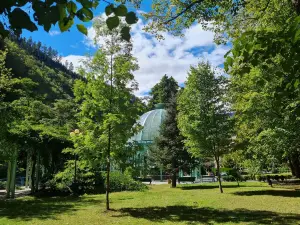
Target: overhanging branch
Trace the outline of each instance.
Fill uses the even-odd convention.
[[[166,24],[172,22],[174,20],[175,20],[189,10],[195,5],[200,3],[204,1],[205,0],[199,0],[194,2],[193,2],[188,5],[187,6],[186,8],[176,15],[167,20],[168,21],[163,22],[163,24]]]

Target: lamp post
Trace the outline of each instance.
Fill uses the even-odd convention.
[[[74,183],[76,183],[77,179],[76,180],[77,176],[77,156],[75,152],[74,154],[75,158],[75,162],[74,175]],[[70,133],[70,134],[71,137],[75,137],[79,135],[83,135],[82,134],[79,129],[76,129]]]

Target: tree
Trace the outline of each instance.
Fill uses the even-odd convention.
[[[300,88],[299,83],[299,43],[300,39],[298,34],[299,21],[299,17],[293,17],[280,27],[275,27],[271,30],[262,27],[256,30],[250,29],[238,38],[234,40],[233,45],[232,54],[227,56],[225,67],[231,75],[231,87],[232,105],[235,112],[237,136],[237,141],[247,143],[248,154],[267,165],[273,163],[275,159],[281,162],[289,162],[292,171],[295,176],[300,177],[299,132],[299,92]]]
[[[227,90],[227,79],[222,76],[217,76],[209,63],[202,62],[196,67],[191,67],[187,81],[184,89],[179,97],[178,102],[179,116],[178,114],[179,127],[183,135],[186,139],[185,143],[191,153],[195,156],[213,157],[215,161],[219,183],[220,192],[223,192],[221,183],[220,168],[220,157],[228,152],[231,141],[232,133],[232,126],[230,116],[230,110],[226,100]]]
[[[83,22],[88,22],[92,20],[94,16],[93,15],[92,9],[96,9],[101,0],[76,0],[77,3],[71,0],[48,0],[44,1],[20,0],[12,0],[8,1],[2,1],[0,4],[0,14],[6,18],[4,23],[0,22],[0,35],[3,37],[9,34],[9,29],[18,34],[22,34],[22,28],[32,32],[38,29],[37,24],[43,27],[46,32],[49,32],[50,28],[58,23],[61,32],[69,30],[77,19]],[[133,24],[137,22],[137,18],[135,12],[128,12],[127,7],[123,4],[119,4],[119,1],[115,4],[102,0],[103,4],[107,4],[105,12],[108,17],[106,21],[108,28],[112,29],[119,26],[120,21],[119,17],[125,17],[126,24]],[[126,28],[122,29],[122,37],[126,40],[130,39],[129,27],[127,25]],[[87,28],[82,24],[77,24],[77,29],[84,34],[87,35]],[[33,11],[33,22],[30,14],[23,10],[27,6],[32,13]]]
[[[37,181],[44,178],[49,180],[63,165],[64,158],[61,153],[62,149],[71,144],[68,137],[69,129],[74,125],[76,105],[72,104],[72,92],[73,80],[70,74],[62,72],[58,67],[50,67],[41,61],[34,55],[33,50],[29,51],[29,46],[34,46],[33,43],[27,45],[25,39],[15,39],[11,37],[4,40],[1,39],[0,64],[1,69],[0,78],[0,116],[1,130],[0,132],[1,158],[7,160],[10,165],[10,169],[13,178],[17,157],[19,158],[18,166],[21,168],[26,165],[26,161],[31,165],[32,187],[33,192],[37,190],[39,182]],[[27,156],[30,160],[25,160]]]
[[[160,132],[159,136],[155,139],[153,144],[150,148],[150,160],[156,162],[157,166],[162,166],[168,171],[172,174],[172,187],[175,188],[176,186],[177,173],[180,167],[184,166],[186,164],[190,161],[190,156],[186,150],[184,146],[184,139],[179,130],[177,124],[177,114],[176,91],[173,96],[166,105],[167,114],[165,119],[162,125],[161,124]]]
[[[258,25],[261,20],[266,21],[266,27],[268,23],[276,24],[282,18],[276,18],[278,15],[283,13],[287,15],[300,15],[300,0],[258,0],[260,1],[252,0],[247,1],[241,0],[234,1],[230,0],[200,0],[190,1],[168,0],[154,0],[152,3],[152,11],[142,14],[151,22],[146,26],[146,30],[155,33],[159,38],[161,36],[158,31],[167,31],[175,35],[181,35],[184,30],[196,23],[202,24],[205,29],[214,30],[216,39],[220,44],[220,41],[227,41],[237,36],[245,30],[244,28],[250,26],[254,28]],[[271,16],[272,20],[268,17]]]
[[[172,77],[173,76],[169,77],[166,75],[164,75],[158,83],[151,89],[150,96],[152,96],[148,104],[149,108],[152,109],[154,108],[155,104],[162,103],[168,103],[171,99],[173,96],[173,95],[177,93],[179,87],[177,81]]]
[[[134,125],[143,107],[141,102],[134,98],[133,92],[137,86],[132,72],[138,68],[135,58],[130,54],[131,44],[123,40],[121,36],[122,24],[121,27],[110,30],[105,27],[102,19],[100,18],[93,22],[96,30],[96,41],[100,36],[104,43],[96,53],[93,58],[86,62],[86,69],[82,68],[80,70],[81,74],[86,78],[86,81],[77,81],[75,85],[75,94],[76,98],[80,103],[80,129],[83,133],[81,149],[78,153],[80,156],[88,160],[95,166],[100,166],[104,161],[106,165],[106,209],[109,210],[110,177],[111,159],[115,157],[123,149],[130,137],[132,137],[137,130],[137,126]]]
[[[74,66],[72,62],[71,61],[68,68],[70,71],[74,71]]]

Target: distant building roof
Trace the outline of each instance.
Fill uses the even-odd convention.
[[[142,115],[139,120],[138,119],[139,124],[143,126],[143,129],[137,134],[133,137],[130,139],[141,143],[151,143],[159,134],[159,130],[162,123],[165,118],[166,114],[166,110],[161,108],[161,105],[160,105],[156,107],[160,109],[158,109],[152,110]]]

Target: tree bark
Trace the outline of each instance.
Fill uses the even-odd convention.
[[[290,161],[290,165],[292,172],[293,176],[298,177],[296,178],[300,178],[300,167],[299,156],[297,153],[293,155],[292,156],[289,161]]]
[[[173,159],[172,166],[172,182],[171,186],[172,188],[176,188],[176,180],[177,176],[175,175],[177,175],[176,170],[176,164],[175,159]]]
[[[31,193],[34,193],[35,191],[35,177],[36,161],[36,157],[34,153],[33,152],[32,159],[32,163],[31,178]]]
[[[215,157],[216,162],[217,166],[217,173],[219,185],[220,193],[223,193],[223,190],[221,180],[220,168],[219,157]]]
[[[111,126],[109,126],[109,134],[108,141],[107,158],[107,166],[106,171],[107,169],[106,174],[107,172],[106,177],[106,210],[110,210],[109,194],[110,190],[110,156],[111,140]]]

